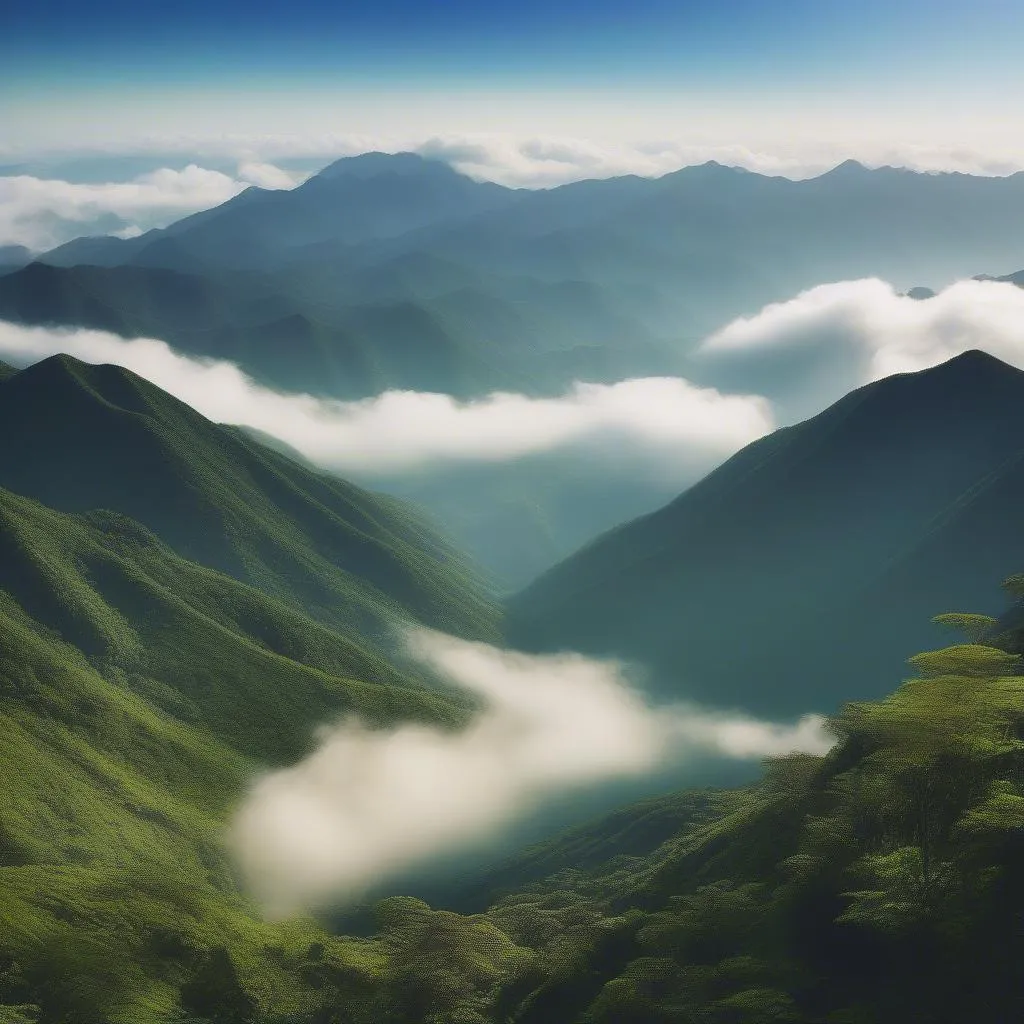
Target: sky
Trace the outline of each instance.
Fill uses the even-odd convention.
[[[783,155],[816,146],[840,157],[871,148],[968,149],[1006,160],[1020,127],[1018,50],[1024,27],[1024,6],[1015,0],[972,0],[971,4],[930,0],[785,0],[443,0],[378,0],[266,2],[183,0],[172,5],[127,3],[122,0],[17,0],[5,6],[0,47],[0,135],[10,161],[60,149],[255,148],[271,136],[293,155],[329,141],[358,148],[357,136],[408,144],[418,135],[493,134],[568,137],[620,145],[670,139],[681,145],[739,147]]]
[[[112,0],[12,0],[4,5],[0,35],[0,247],[21,246],[39,254],[82,234],[135,235],[223,202],[251,185],[286,189],[338,158],[372,150],[417,152],[449,162],[462,173],[514,187],[552,187],[576,180],[630,174],[657,176],[709,160],[794,179],[817,175],[850,158],[871,165],[1001,176],[1024,170],[1024,77],[1018,55],[1024,35],[1024,4],[1017,0],[858,0],[505,0],[351,0],[341,3],[324,0],[181,0],[173,5]]]

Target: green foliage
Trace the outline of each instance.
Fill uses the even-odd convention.
[[[1013,598],[1016,600],[1024,599],[1024,574],[1015,574],[1006,578],[1002,584],[1003,589]]]
[[[230,576],[292,606],[356,642],[390,643],[396,621],[410,620],[455,634],[490,640],[497,639],[497,613],[473,570],[407,505],[312,470],[249,439],[236,429],[218,426],[158,388],[118,366],[89,366],[67,356],[54,356],[0,383],[0,434],[23,437],[20,444],[0,447],[0,485],[63,512],[92,513],[96,527],[130,550],[145,545],[149,530],[180,556]]]
[[[911,658],[920,675],[880,702],[847,705],[831,724],[840,742],[827,756],[775,760],[759,785],[737,792],[710,817],[696,817],[624,866],[613,857],[574,878],[565,870],[532,887],[532,907],[552,906],[543,928],[519,924],[511,913],[524,905],[525,896],[505,898],[488,915],[523,943],[542,952],[555,935],[565,944],[559,962],[572,964],[572,978],[596,970],[603,982],[562,1018],[594,1024],[657,1024],[779,1021],[839,1024],[947,1024],[967,1020],[1001,1024],[1024,1013],[1018,978],[1024,943],[1018,924],[1024,909],[1024,680],[1017,673],[1018,655],[972,643]],[[628,907],[637,908],[632,942],[604,962],[593,959],[594,935]],[[560,974],[552,963],[551,979],[522,1001],[519,1020],[534,1022],[529,1010]],[[573,934],[563,923],[587,909],[588,934]],[[581,829],[564,838],[567,851],[580,847]],[[557,840],[545,857],[553,862]]]
[[[240,893],[221,843],[223,824],[253,773],[266,763],[287,763],[305,753],[313,726],[347,712],[377,723],[416,719],[453,727],[465,719],[466,709],[392,667],[377,654],[253,588],[179,557],[136,523],[110,513],[68,516],[0,490],[0,930],[0,1013],[45,1024],[154,1024],[178,1009],[186,1020],[274,1021],[298,1014],[303,1022],[324,1007],[325,993],[306,981],[306,952],[318,942],[328,958],[344,958],[347,946],[308,921],[285,925],[264,924]]]
[[[1024,685],[1019,654],[983,644],[961,644],[911,658],[918,673],[881,702],[849,704],[830,722],[838,745],[826,756],[795,755],[771,759],[760,782],[740,791],[672,794],[643,802],[532,848],[491,880],[501,895],[485,913],[466,917],[399,895],[377,904],[377,932],[370,937],[332,936],[311,920],[265,923],[239,892],[219,838],[230,809],[260,763],[286,763],[303,754],[312,724],[351,710],[378,724],[412,718],[458,728],[469,709],[397,670],[369,648],[259,590],[182,558],[153,534],[118,513],[66,515],[0,490],[0,1006],[0,1020],[16,1024],[662,1024],[951,1024],[964,1020],[995,1024],[1024,1016],[1019,980],[1024,901]]]
[[[967,613],[945,613],[934,617],[933,621],[937,624],[964,634],[971,644],[979,644],[990,634],[998,621],[992,616]]]
[[[1012,673],[1020,661],[1020,656],[991,647],[973,644],[949,647],[941,650],[921,653],[911,658],[909,662],[925,677],[954,676],[994,677]]]

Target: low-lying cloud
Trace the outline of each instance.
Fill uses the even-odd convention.
[[[923,172],[956,172],[983,175],[1005,175],[1024,169],[1024,150],[1013,139],[1002,139],[998,147],[897,143],[878,138],[840,143],[815,132],[803,137],[789,136],[754,143],[742,133],[725,132],[731,139],[693,136],[625,137],[471,131],[434,134],[330,132],[150,136],[83,149],[44,152],[0,145],[0,158],[57,166],[92,155],[112,166],[121,153],[129,164],[147,153],[169,163],[182,159],[223,171],[239,165],[264,164],[279,168],[300,166],[306,173],[338,158],[374,150],[386,152],[413,151],[448,161],[464,173],[515,187],[547,187],[587,178],[632,174],[654,176],[711,160],[765,174],[776,174],[797,179],[817,175],[852,157],[871,167],[890,165]],[[240,170],[236,176],[261,184]]]
[[[701,755],[754,759],[794,752],[825,753],[833,742],[822,717],[813,714],[787,725],[689,707],[652,708],[628,685],[620,665],[576,655],[533,656],[418,630],[408,634],[409,650],[418,660],[454,685],[478,697],[484,706],[466,727],[455,733],[415,723],[375,732],[352,720],[322,731],[316,751],[294,767],[269,773],[255,782],[233,821],[229,840],[249,887],[270,914],[281,915],[352,901],[396,874],[494,834],[553,795],[568,789],[650,772],[663,765]]]
[[[301,394],[282,394],[257,384],[233,363],[187,357],[156,339],[125,339],[105,332],[75,329],[33,328],[0,322],[0,356],[22,365],[62,351],[91,363],[116,363],[139,374],[215,421],[253,428],[274,436],[325,468],[369,474],[390,472],[447,461],[501,461],[588,443],[629,443],[654,457],[707,467],[774,428],[769,404],[757,396],[729,395],[676,378],[643,378],[606,385],[579,383],[557,398],[535,398],[513,393],[494,393],[480,399],[460,401],[443,394],[393,390],[359,401],[338,401]]]
[[[272,165],[249,160],[241,165],[236,176],[192,164],[180,169],[161,168],[121,182],[84,183],[44,178],[25,174],[0,177],[0,245],[19,244],[38,252],[85,234],[118,234],[124,236],[167,224],[193,212],[219,206],[251,185],[277,189],[294,187],[297,177]]]
[[[812,414],[857,386],[894,374],[927,369],[970,349],[979,349],[1024,369],[1024,290],[1006,282],[966,280],[955,283],[929,299],[913,299],[897,292],[891,285],[875,278],[821,285],[803,292],[790,300],[767,306],[754,316],[736,319],[703,341],[696,357],[720,387],[750,388],[770,397],[786,423]]]

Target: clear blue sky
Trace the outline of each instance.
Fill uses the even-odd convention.
[[[566,131],[663,134],[688,119],[695,130],[754,131],[768,110],[778,123],[800,116],[806,132],[841,117],[862,135],[887,104],[891,132],[899,134],[901,124],[939,133],[948,114],[950,139],[974,117],[991,122],[1014,113],[1018,100],[1024,44],[1024,4],[1018,0],[974,0],[970,3],[929,0],[695,0],[358,0],[270,2],[75,0],[7,0],[0,21],[0,131],[8,145],[97,141],[140,133],[395,131]]]

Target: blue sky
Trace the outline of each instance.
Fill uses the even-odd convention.
[[[8,0],[0,36],[0,141],[9,153],[66,147],[156,145],[155,139],[337,134],[398,139],[481,132],[619,139],[681,138],[697,145],[738,145],[761,150],[824,141],[837,153],[876,142],[992,148],[1021,127],[1017,110],[1024,8],[1020,0],[975,0],[970,4],[937,0],[719,0],[440,0],[218,2],[195,0],[161,3],[118,0]]]
[[[815,0],[448,0],[379,0],[264,2],[181,0],[172,4],[118,0],[15,0],[5,5],[1,51],[4,79],[39,86],[86,76],[91,81],[174,81],[196,76],[210,82],[238,82],[241,74],[261,81],[399,78],[432,83],[449,77],[519,82],[536,75],[549,82],[592,83],[610,71],[625,76],[626,84],[656,79],[715,83],[819,79],[848,72],[867,78],[897,58],[908,69],[942,75],[935,62],[959,56],[989,75],[1013,68],[1024,12],[1018,0],[972,0],[971,4],[938,0]]]

